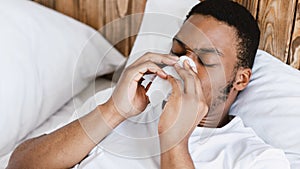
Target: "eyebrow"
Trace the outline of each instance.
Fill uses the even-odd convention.
[[[225,55],[216,48],[201,48],[199,49],[195,48],[194,50],[193,48],[193,52],[197,55],[208,54],[215,54],[221,57]],[[181,45],[179,46],[182,46],[186,48],[188,46],[183,42],[176,36],[173,38],[173,41],[175,41]]]
[[[215,54],[221,57],[225,55],[217,49],[215,48],[201,48],[199,49],[193,49],[193,51],[197,54],[201,55],[202,54]]]

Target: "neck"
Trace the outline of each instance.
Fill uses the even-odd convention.
[[[224,126],[230,122],[232,118],[230,118],[229,114],[229,110],[231,106],[235,100],[236,96],[237,96],[237,92],[230,92],[226,101],[222,103],[210,110],[209,109],[209,113],[203,119],[198,126],[200,127],[219,128]]]
[[[233,118],[229,115],[229,111],[231,106],[234,102],[237,96],[238,92],[234,90],[230,92],[226,101],[225,102],[223,113],[223,117],[222,117],[220,122],[218,126],[218,127],[222,127],[229,123],[232,119]]]

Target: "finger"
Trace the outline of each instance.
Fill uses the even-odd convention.
[[[150,53],[147,53],[139,59],[134,63],[133,64],[133,65],[137,65],[142,63],[145,62],[149,61],[153,62],[157,64],[160,64],[173,65],[178,62],[179,58],[179,57],[166,54],[162,54],[152,53],[148,52]]]
[[[198,75],[188,63],[184,62],[184,68],[190,72],[194,77],[195,93],[201,100],[205,100],[203,90],[201,81]]]
[[[183,89],[181,82],[173,77],[169,75],[168,74],[167,79],[170,83],[172,87],[172,92],[171,96],[176,97],[180,95],[182,93]]]
[[[185,69],[191,73],[192,75],[196,75],[197,73],[197,72],[196,68],[192,67],[189,61],[190,60],[184,60],[183,65],[184,69]]]
[[[184,83],[184,92],[190,94],[195,94],[195,85],[196,87],[195,82],[195,77],[188,71],[184,69],[186,68],[182,68],[177,64],[174,65],[175,69],[180,77],[183,79]]]
[[[190,64],[188,60],[185,60],[183,64],[185,70],[186,69],[194,78],[194,82],[195,88],[194,86],[195,91],[194,92],[198,94],[199,94],[199,93],[202,88],[201,82],[198,76],[198,75],[194,69]]]
[[[129,76],[133,77],[134,81],[139,82],[140,80],[144,75],[147,72],[153,73],[157,75],[162,78],[166,79],[167,78],[167,74],[157,65],[152,62],[148,61],[148,62],[143,63],[136,66],[132,68],[131,68]]]

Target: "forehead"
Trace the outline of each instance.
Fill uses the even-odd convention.
[[[229,26],[223,22],[219,21],[214,18],[210,16],[196,15],[192,15],[183,25],[179,32],[177,33],[176,37],[186,44],[189,48],[193,49],[206,48],[215,48],[219,51],[228,56],[236,56],[236,52],[237,44],[235,29]]]

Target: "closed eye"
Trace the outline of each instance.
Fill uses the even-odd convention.
[[[199,63],[200,64],[206,67],[211,67],[211,68],[216,66],[218,64],[209,64],[205,63],[202,61],[200,55],[199,57],[198,55],[197,60]]]
[[[218,64],[209,64],[206,62],[211,62],[206,60],[208,59],[204,59],[198,54],[203,52],[204,49],[204,53],[215,53],[215,49],[205,49],[207,48],[201,49],[191,49],[185,44],[182,41],[175,37],[173,40],[173,44],[172,48],[170,52],[171,55],[174,55],[179,57],[184,55],[188,55],[186,54],[189,53],[195,56],[197,56],[197,59],[198,63],[206,67],[214,67]],[[208,56],[204,57],[206,58]]]

